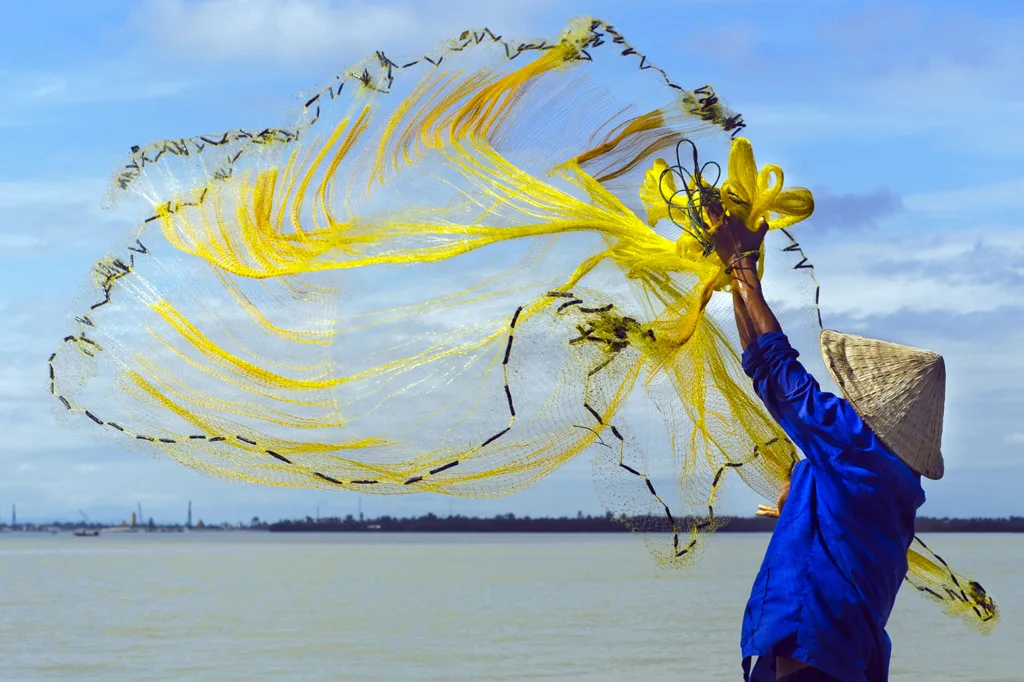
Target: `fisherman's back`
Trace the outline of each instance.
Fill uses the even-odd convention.
[[[925,500],[919,476],[893,454],[877,438],[847,401],[823,391],[798,361],[798,355],[781,332],[761,335],[744,353],[744,368],[774,418],[806,457],[793,470],[788,501],[776,527],[745,612],[741,640],[745,668],[752,656],[759,656],[751,680],[775,680],[775,657],[783,656],[802,661],[845,682],[887,680],[890,646],[884,628],[907,570],[906,552],[913,538],[915,512]]]

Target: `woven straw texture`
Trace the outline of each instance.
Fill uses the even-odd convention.
[[[945,370],[943,358],[934,352],[825,329],[820,336],[821,351],[829,370],[845,396],[873,431],[892,452],[913,469],[925,477],[936,480],[943,476],[944,468],[941,446],[945,393]]]

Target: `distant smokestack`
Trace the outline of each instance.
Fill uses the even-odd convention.
[[[187,521],[186,526],[191,529],[192,526],[192,504],[190,500],[188,503]]]

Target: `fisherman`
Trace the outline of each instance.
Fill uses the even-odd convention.
[[[821,353],[844,398],[827,393],[803,367],[765,299],[757,272],[757,259],[768,225],[762,222],[757,231],[749,230],[740,220],[714,208],[711,217],[719,226],[715,234],[716,250],[730,274],[735,316],[743,349],[742,365],[766,408],[805,457],[794,465],[775,506],[759,505],[758,515],[779,518],[744,613],[741,638],[744,680],[876,682],[887,680],[892,646],[885,627],[908,567],[907,552],[913,538],[916,512],[925,499],[920,476],[938,480],[944,473],[940,447],[945,389],[944,359],[935,353],[827,330],[820,334]]]

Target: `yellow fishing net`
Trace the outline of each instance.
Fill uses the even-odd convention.
[[[712,249],[706,202],[719,201],[753,227],[764,216],[772,225],[760,265],[787,331],[821,326],[813,268],[785,228],[809,216],[814,205],[808,190],[786,189],[778,166],[757,167],[740,117],[727,109],[708,86],[685,91],[629,45],[612,26],[590,19],[574,23],[554,42],[511,43],[487,30],[463,33],[433,54],[400,65],[379,52],[308,97],[294,126],[167,141],[137,149],[116,176],[111,198],[133,200],[147,216],[120,251],[98,263],[76,327],[50,359],[50,387],[58,414],[96,437],[170,457],[205,474],[263,484],[387,494],[430,492],[467,497],[501,496],[523,489],[587,450],[605,508],[643,537],[661,564],[678,566],[692,559],[721,520],[714,505],[725,481],[735,476],[771,500],[798,454],[753,393],[742,371],[724,268]],[[996,608],[978,584],[955,574],[922,544],[910,551],[910,583],[983,629],[995,622]],[[728,157],[726,178],[714,159]]]

